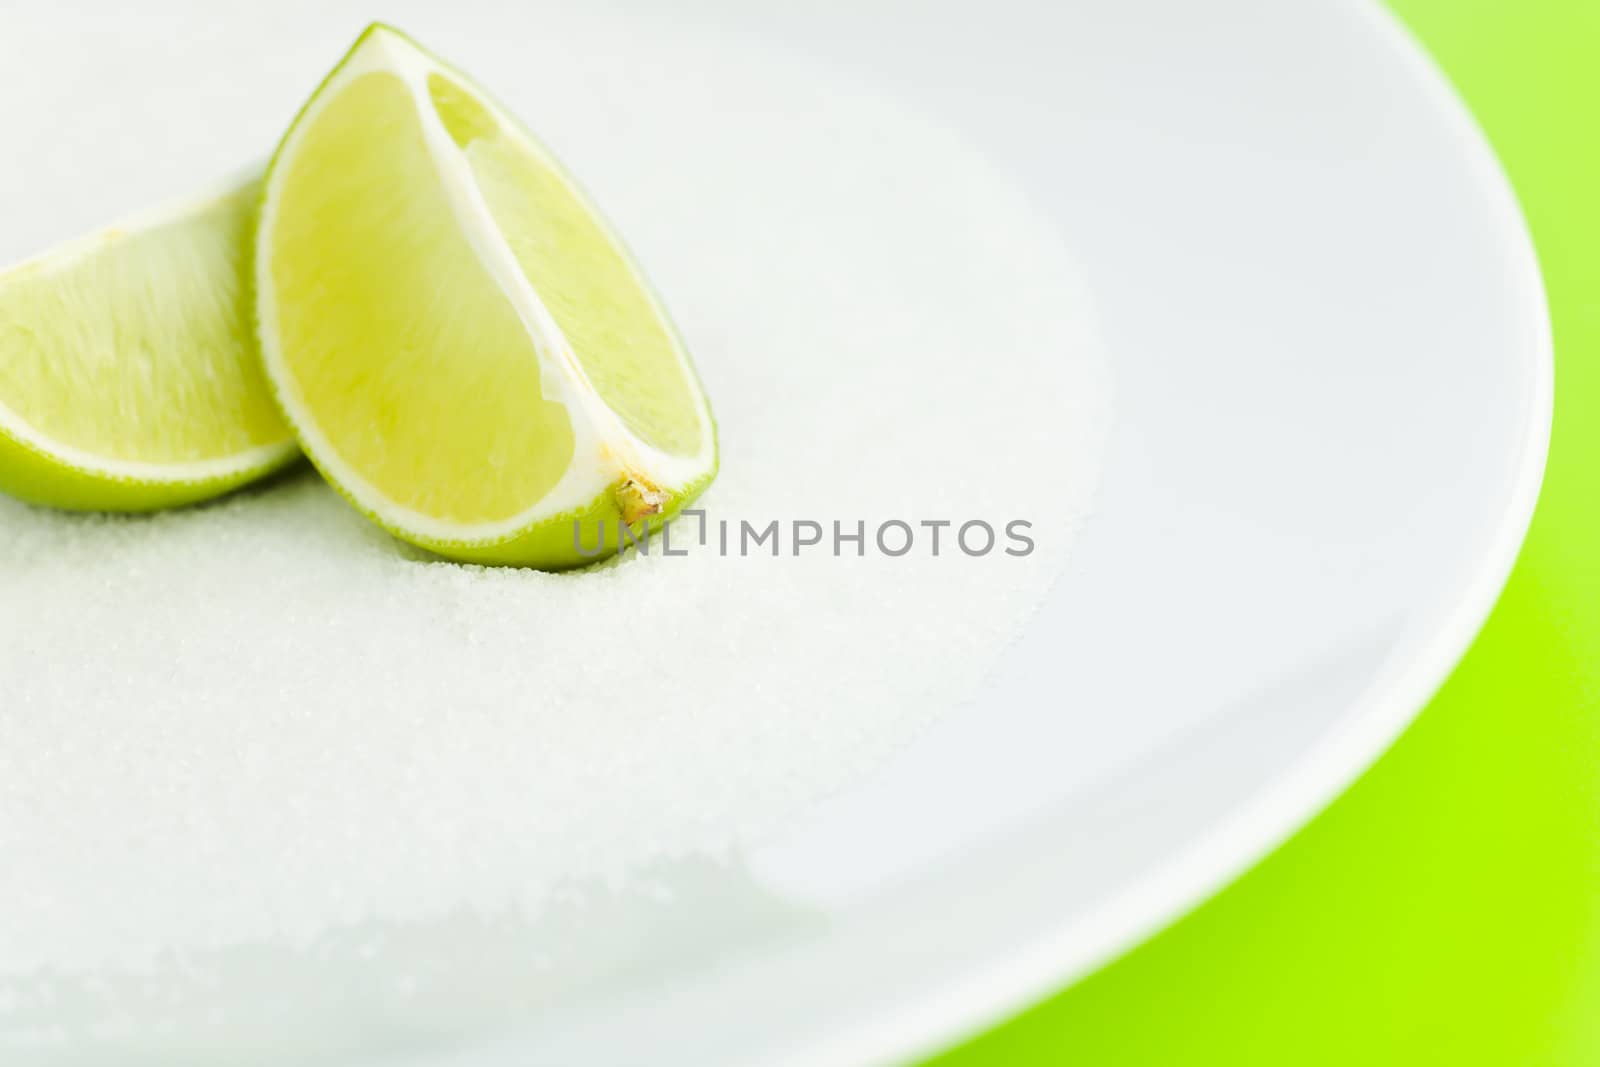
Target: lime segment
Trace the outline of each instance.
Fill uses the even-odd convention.
[[[225,491],[289,461],[297,452],[260,369],[251,323],[249,249],[259,183],[251,180],[219,196],[206,197],[74,242],[0,275],[0,488],[38,502],[70,507],[136,510],[196,500]]]
[[[660,522],[691,500],[716,474],[716,443],[710,412],[682,344],[641,272],[597,211],[546,152],[465,78],[390,29],[375,26],[364,35],[304,109],[282,144],[267,175],[256,264],[260,337],[266,370],[305,448],[324,475],[362,511],[405,540],[460,559],[559,567],[590,561],[577,545],[594,546],[598,523]]]

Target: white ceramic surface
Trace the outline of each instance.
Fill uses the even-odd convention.
[[[1118,415],[1098,512],[1047,605],[975,704],[957,710],[870,780],[831,800],[733,874],[710,871],[674,910],[629,912],[629,947],[537,1019],[460,1046],[353,1061],[485,1067],[516,1064],[880,1064],[933,1049],[1074,978],[1197,903],[1317,811],[1384,749],[1441,681],[1489,611],[1525,531],[1543,468],[1551,407],[1551,352],[1538,270],[1518,210],[1487,146],[1433,67],[1377,6],[1356,0],[1073,0],[1066,2],[763,4],[686,0],[673,18],[771,39],[862,75],[961,131],[1013,174],[1052,215],[1090,277],[1117,379]],[[538,5],[504,4],[504,32],[537,33]]]

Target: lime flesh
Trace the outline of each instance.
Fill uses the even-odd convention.
[[[290,461],[297,453],[290,430],[278,412],[260,368],[251,323],[249,250],[258,183],[253,180],[76,241],[0,274],[0,489],[34,502],[77,509],[144,510],[200,500],[233,489]]]
[[[689,502],[716,474],[716,440],[710,412],[682,344],[641,272],[590,202],[544,150],[464,77],[381,25],[368,30],[303,110],[280,147],[267,176],[256,265],[260,338],[267,372],[306,450],[326,477],[366,514],[408,541],[458,559],[563,567],[591,561],[595,546],[617,547],[617,522],[659,523]]]

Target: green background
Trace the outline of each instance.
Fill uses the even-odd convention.
[[[1486,628],[1443,689],[1397,745],[1326,812],[1222,893],[1129,955],[1004,1025],[933,1061],[930,1067],[1040,1064],[1285,1066],[1600,1066],[1600,492],[1600,0],[1393,0],[1392,5],[1438,60],[1477,114],[1516,186],[1536,240],[1550,295],[1557,354],[1554,437],[1543,494],[1518,565]]]

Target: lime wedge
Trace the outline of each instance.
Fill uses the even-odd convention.
[[[303,109],[277,151],[267,175],[257,250],[258,318],[265,368],[304,448],[327,479],[367,515],[404,540],[456,559],[558,568],[586,563],[618,546],[618,524],[660,524],[694,498],[717,472],[717,443],[710,411],[682,343],[639,269],[600,214],[549,153],[467,78],[388,27],[369,28]]]
[[[35,503],[75,509],[139,511],[194,502],[234,488],[288,463],[298,453],[290,430],[279,414],[261,370],[252,330],[249,239],[260,184],[253,179],[221,193],[184,200],[50,251],[0,274],[0,489]]]

